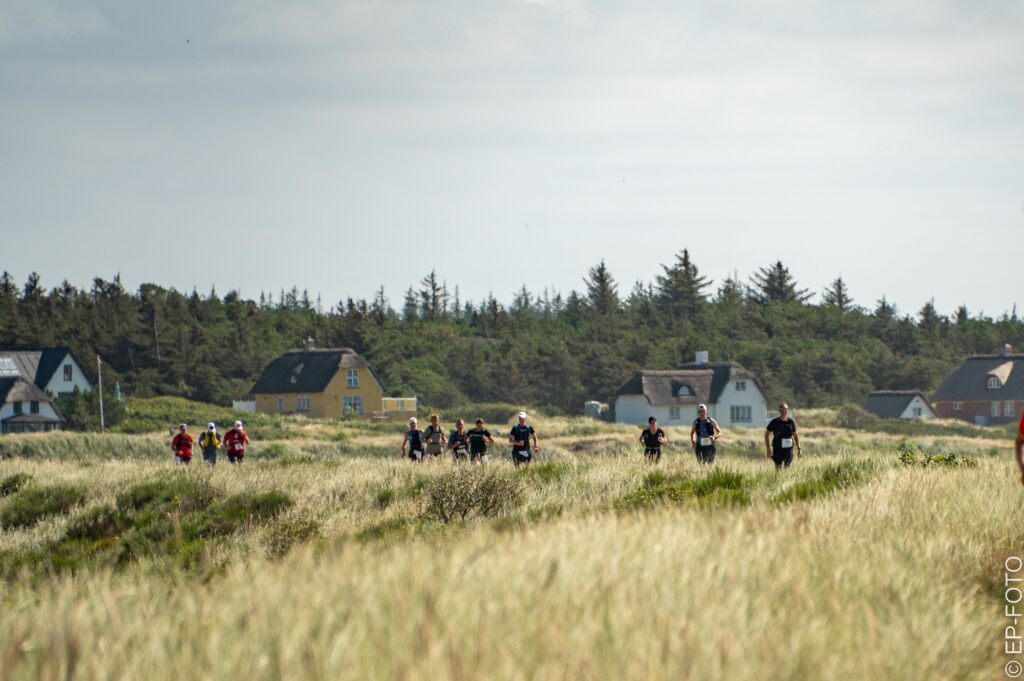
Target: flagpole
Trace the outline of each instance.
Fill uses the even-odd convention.
[[[99,400],[100,418],[101,432],[105,431],[104,409],[103,400],[102,375],[102,361],[99,355],[97,354],[98,377],[99,391]]]

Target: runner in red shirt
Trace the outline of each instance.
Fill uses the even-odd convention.
[[[224,435],[224,441],[227,451],[228,458],[231,463],[239,466],[245,454],[245,447],[249,442],[249,438],[244,429],[241,421],[236,421],[233,428]]]
[[[193,438],[187,431],[187,425],[183,423],[179,426],[179,431],[172,439],[171,444],[171,448],[175,455],[176,463],[186,465],[190,463],[192,455],[193,443]]]
[[[1021,421],[1015,443],[1016,457],[1021,473],[1021,484],[1024,485],[1024,413],[1022,413]]]

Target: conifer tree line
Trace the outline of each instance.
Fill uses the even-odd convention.
[[[885,297],[868,306],[859,304],[840,275],[822,292],[818,303],[780,260],[761,268],[742,281],[736,273],[714,285],[684,249],[650,282],[637,281],[627,293],[603,261],[588,269],[579,292],[531,291],[525,285],[506,303],[490,295],[478,302],[466,300],[433,270],[394,303],[381,287],[370,300],[349,298],[328,306],[305,291],[262,292],[257,300],[245,300],[236,292],[187,293],[149,283],[129,292],[119,278],[95,279],[87,290],[65,282],[48,291],[34,272],[19,286],[7,271],[0,275],[0,345],[7,347],[69,346],[92,373],[97,353],[104,358],[105,379],[118,382],[124,394],[140,396],[175,395],[222,405],[245,396],[264,366],[278,354],[312,337],[320,347],[351,346],[367,358],[381,375],[390,394],[418,396],[423,404],[440,408],[480,402],[506,402],[580,414],[585,400],[608,401],[619,386],[640,368],[671,368],[692,360],[695,350],[709,350],[712,361],[738,361],[758,376],[770,401],[785,399],[805,407],[858,403],[873,389],[935,389],[943,376],[967,355],[991,352],[1005,342],[1024,347],[1024,325],[1014,310],[994,319],[959,308],[952,317],[943,316],[929,300],[916,312],[904,313]]]

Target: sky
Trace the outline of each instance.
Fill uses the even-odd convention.
[[[581,290],[587,270],[603,259],[626,295],[636,281],[650,282],[685,247],[714,286],[735,273],[745,282],[757,269],[781,259],[802,286],[819,293],[840,274],[861,306],[884,296],[911,315],[931,298],[945,315],[964,303],[972,314],[1000,315],[1024,298],[1024,3],[928,0],[845,2],[630,2],[566,0],[454,0],[374,2],[177,0],[173,3],[0,0],[0,266],[21,282],[34,270],[50,288],[66,278],[80,287],[118,273],[129,289],[147,281],[182,290],[237,289],[248,298],[294,286],[320,295],[326,307],[348,297],[370,298],[381,284],[393,305],[431,269],[465,300],[493,295],[508,302],[517,289]]]

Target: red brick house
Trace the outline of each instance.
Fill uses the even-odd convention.
[[[972,356],[946,377],[933,397],[934,408],[939,418],[957,418],[981,425],[1016,422],[1024,406],[1024,354],[1014,354],[1011,345],[1004,345],[997,354]]]

